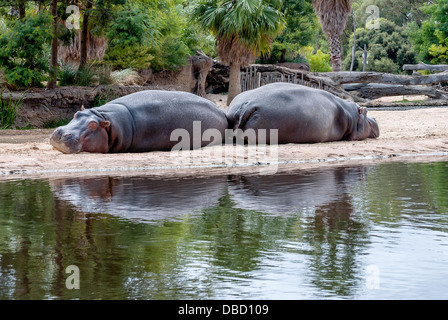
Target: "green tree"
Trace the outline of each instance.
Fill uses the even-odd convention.
[[[222,61],[230,66],[229,92],[227,104],[230,104],[234,97],[241,92],[240,75],[240,67],[252,62],[259,55],[265,55],[269,52],[271,42],[282,30],[284,26],[284,19],[280,9],[281,2],[277,1],[259,0],[228,0],[224,1],[214,0],[200,0],[192,15],[202,28],[210,30],[216,38],[217,44],[217,49],[219,56]]]
[[[342,55],[340,38],[345,29],[347,20],[351,12],[351,0],[313,0],[313,6],[321,24],[322,30],[328,37],[328,41],[330,49],[332,70],[334,72],[342,71]]]
[[[426,19],[426,13],[420,8],[428,1],[424,0],[355,0],[352,5],[356,18],[356,25],[359,27],[365,27],[366,23],[370,20],[368,19],[373,17],[373,12],[367,8],[373,5],[377,7],[379,16],[399,26],[405,26],[410,23],[414,22],[421,26],[422,21]]]
[[[10,85],[18,87],[23,87],[42,86],[42,81],[46,80],[49,71],[48,56],[48,52],[49,44],[53,37],[52,18],[48,13],[42,12],[36,15],[29,15],[22,19],[14,22],[10,30],[6,34],[0,35],[0,66],[4,68],[5,72],[5,78]]]
[[[109,24],[106,32],[106,36],[109,41],[104,60],[117,68],[149,68],[152,57],[149,52],[151,45],[156,45],[155,27],[152,24],[150,16],[139,6],[134,6],[126,5],[122,10],[118,11],[114,18]]]
[[[285,15],[286,26],[282,34],[275,39],[271,53],[266,62],[272,63],[283,62],[297,62],[304,58],[299,55],[300,48],[314,44],[320,28],[319,23],[312,6],[311,0],[285,0],[283,3],[282,11]]]
[[[181,6],[174,6],[168,3],[171,9],[166,11],[155,11],[154,21],[158,28],[160,35],[158,41],[158,45],[151,47],[150,54],[155,57],[152,62],[152,69],[157,72],[166,69],[174,69],[185,64],[187,60],[186,57],[192,53],[185,41],[185,34],[189,32],[187,29],[187,19],[183,14]]]
[[[366,71],[389,72],[400,73],[403,64],[412,64],[416,63],[416,55],[405,31],[405,27],[401,27],[385,19],[379,19],[380,29],[357,28],[356,47],[357,49],[354,70],[362,71],[363,59],[362,55],[363,51],[358,49],[366,46],[369,54],[367,67]],[[345,69],[349,69],[351,63],[352,57],[348,54],[344,60],[343,64]],[[353,44],[353,34],[349,42]]]
[[[436,2],[422,6],[422,10],[428,15],[428,19],[424,21],[419,25],[415,22],[409,25],[408,32],[411,39],[415,46],[415,50],[418,52],[420,60],[428,63],[448,63],[448,0],[439,0]]]

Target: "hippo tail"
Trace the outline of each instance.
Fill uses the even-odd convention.
[[[240,129],[244,130],[244,128],[246,124],[254,112],[257,111],[257,107],[246,107],[245,105],[241,105],[229,118],[228,116],[229,123],[233,130]]]

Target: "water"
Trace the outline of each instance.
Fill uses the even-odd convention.
[[[146,177],[114,177],[0,181],[0,299],[448,299],[448,162],[434,163],[395,163],[305,171],[271,176],[224,176],[196,179],[165,179]],[[79,268],[79,289],[68,289],[67,281],[74,273],[65,271],[69,265]]]

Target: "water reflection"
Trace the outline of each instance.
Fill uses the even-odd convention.
[[[394,164],[332,169],[266,176],[226,176],[167,180],[147,177],[110,177],[73,179],[8,181],[0,184],[0,299],[34,299],[68,298],[94,299],[265,298],[295,299],[310,298],[420,298],[416,293],[425,289],[433,294],[423,298],[446,298],[447,273],[448,171],[446,163],[431,164]],[[69,291],[65,286],[65,267],[76,264],[81,270],[81,289]],[[366,290],[366,267],[374,265],[381,271],[381,290]],[[409,280],[410,271],[421,282]],[[420,279],[427,279],[430,287]]]
[[[128,177],[120,178],[106,177],[98,178],[74,179],[62,179],[50,181],[51,190],[56,198],[69,204],[85,212],[92,213],[105,213],[123,218],[144,221],[158,221],[182,216],[186,214],[200,213],[201,210],[217,204],[219,199],[225,194],[227,185],[224,177],[215,177],[199,179],[160,179]]]

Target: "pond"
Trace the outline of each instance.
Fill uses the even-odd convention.
[[[431,163],[388,163],[292,172],[270,176],[250,175],[219,176],[206,178],[165,179],[147,176],[50,179],[27,179],[0,181],[0,299],[312,299],[448,299],[448,162]]]

